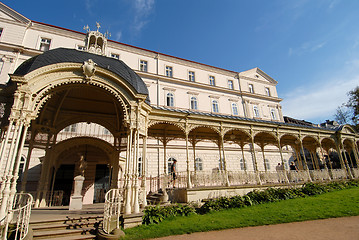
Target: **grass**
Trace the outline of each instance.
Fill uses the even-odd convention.
[[[238,209],[232,209],[215,212],[203,215],[193,215],[186,217],[176,217],[165,220],[159,224],[145,225],[125,230],[126,235],[124,239],[140,239],[155,238],[173,235],[186,234],[190,233],[224,229],[275,224],[282,223],[329,218],[349,216],[359,216],[359,187],[354,188],[327,193],[310,197],[294,199],[264,204]]]

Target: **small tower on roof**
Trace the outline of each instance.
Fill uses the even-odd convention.
[[[106,55],[107,39],[110,35],[107,31],[104,35],[100,32],[99,31],[100,25],[97,21],[96,24],[97,30],[95,31],[91,31],[88,25],[83,28],[87,33],[85,43],[86,41],[86,45],[85,47],[86,51],[92,53],[100,55]]]

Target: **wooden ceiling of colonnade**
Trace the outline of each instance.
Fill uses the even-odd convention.
[[[242,130],[238,129],[234,129],[227,132],[224,137],[224,141],[234,142],[239,144],[239,145],[243,147],[246,144],[251,143],[251,139],[250,134]]]
[[[300,145],[299,144],[299,138],[293,135],[289,134],[287,134],[283,135],[280,139],[280,143],[281,147],[289,145],[290,146],[296,149],[298,149]]]
[[[353,141],[348,139],[345,139],[343,142],[344,149],[348,150],[346,151],[351,151],[353,147]]]
[[[278,147],[278,142],[275,136],[272,134],[268,132],[260,132],[256,134],[254,138],[254,142],[260,146],[263,147],[267,145],[273,145]]]
[[[336,149],[335,141],[333,139],[329,138],[324,138],[323,140],[322,138],[321,144],[323,149],[328,152],[331,148]]]
[[[219,132],[210,127],[204,127],[200,126],[202,127],[197,127],[191,130],[189,134],[189,139],[197,143],[203,140],[209,140],[217,143],[218,145],[219,136],[220,138]]]
[[[158,139],[163,142],[166,137],[166,142],[167,142],[174,139],[184,139],[185,137],[185,133],[183,129],[176,125],[167,123],[156,123],[148,128],[148,136],[151,137]]]
[[[303,147],[311,151],[315,151],[317,147],[321,146],[320,145],[317,139],[311,136],[307,136],[302,139],[302,141]]]

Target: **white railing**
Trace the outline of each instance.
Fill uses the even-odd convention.
[[[230,185],[238,185],[253,184],[257,184],[256,175],[257,174],[253,171],[228,171],[228,177]]]
[[[5,219],[4,218],[5,225],[1,232],[2,232],[1,239],[7,239],[7,233],[9,226],[10,222],[16,227],[9,232],[9,236],[14,235],[14,239],[21,240],[25,238],[28,233],[29,227],[30,218],[31,210],[33,199],[32,195],[28,193],[17,193],[14,198],[14,202],[12,208],[8,213]]]
[[[120,228],[120,216],[121,208],[123,201],[123,189],[111,189],[106,193],[105,198],[104,212],[103,223],[103,228],[104,232],[108,234],[112,232],[115,228],[116,229]]]
[[[331,172],[332,179],[347,179],[347,173],[345,169],[332,169]]]
[[[357,168],[351,168],[354,178],[359,178],[359,169]]]
[[[306,170],[289,170],[288,172],[287,170],[288,181],[292,183],[301,182],[307,182],[311,181],[311,179],[308,171]]]
[[[224,171],[214,171],[210,172],[204,171],[199,171],[195,172],[191,172],[191,180],[193,187],[213,186],[225,186],[226,184],[226,175]]]
[[[323,169],[321,170],[310,170],[310,175],[313,181],[320,181],[331,180],[328,170]]]

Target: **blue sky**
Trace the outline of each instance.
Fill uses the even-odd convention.
[[[354,0],[208,0],[108,0],[46,1],[42,0],[32,1],[21,1],[7,0],[2,2],[30,19],[79,31],[87,24],[94,30],[96,22],[100,22],[104,33],[107,29],[112,35],[109,39],[211,65],[235,71],[244,71],[255,67],[259,67],[278,82],[277,89],[279,96],[284,99],[282,103],[284,115],[317,123],[333,118],[336,108],[347,100],[347,92],[359,84],[359,1]]]

